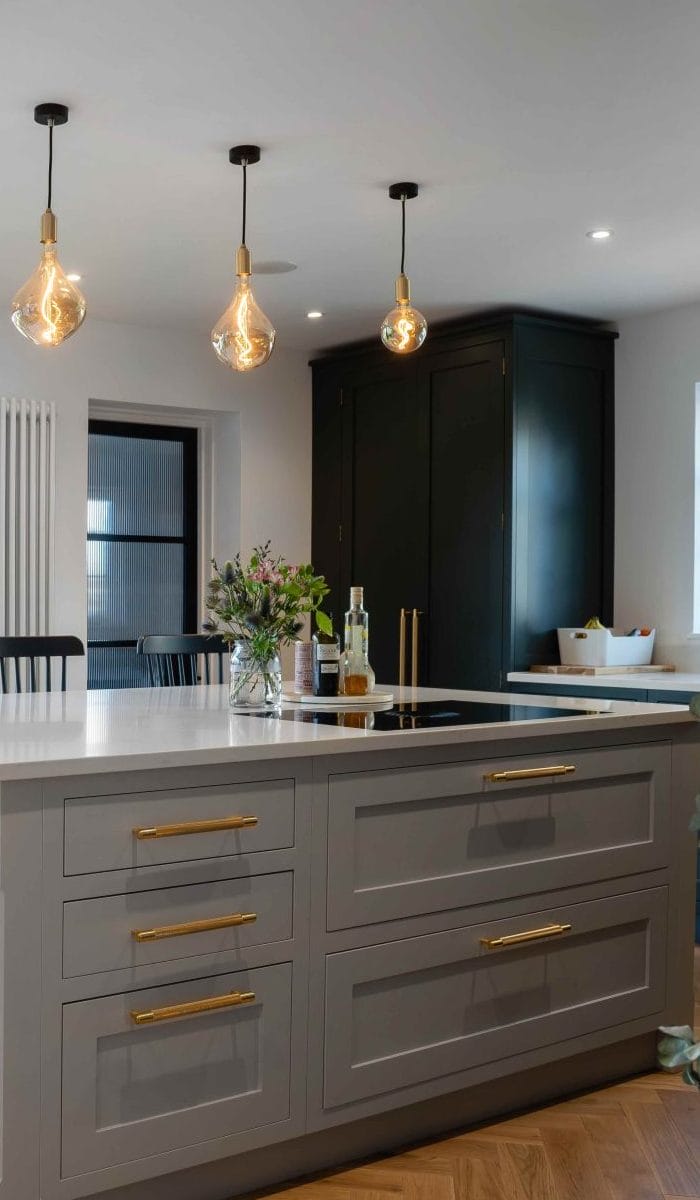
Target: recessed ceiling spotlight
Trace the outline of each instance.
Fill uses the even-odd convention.
[[[82,278],[81,274],[73,272],[66,275],[67,279],[72,282],[80,282]]]
[[[595,229],[587,232],[586,236],[593,240],[602,241],[610,239],[612,236],[613,231],[611,229],[603,228]]]
[[[312,310],[308,311],[306,315],[308,319],[314,320],[322,318],[324,314],[321,310]]]

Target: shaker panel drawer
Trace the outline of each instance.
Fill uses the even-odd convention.
[[[65,799],[64,873],[72,875],[243,854],[292,846],[294,842],[294,779],[284,779],[198,788]]]
[[[667,889],[656,888],[445,932],[329,955],[326,960],[325,1069],[324,1105],[329,1108],[396,1090],[647,1016],[652,1030],[665,1003],[665,944]],[[508,940],[524,934],[532,935],[532,940]],[[484,944],[506,939],[490,949]]]
[[[62,1177],[68,1177],[238,1133],[244,1144],[246,1131],[289,1119],[290,1107],[291,963],[67,1004],[63,1007]],[[213,1007],[217,1001],[228,1007]]]
[[[670,747],[659,745],[581,751],[516,759],[331,775],[329,786],[329,874],[327,924],[331,930],[391,920],[655,869],[668,863],[670,780]]]
[[[68,902],[64,904],[63,971],[66,978],[115,969],[130,968],[197,955],[239,950],[290,938],[292,934],[293,872],[280,872],[186,886],[182,886]]]

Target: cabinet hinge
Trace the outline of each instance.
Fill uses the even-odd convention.
[[[343,537],[343,529],[342,524],[338,524],[338,539],[339,543],[342,543]]]
[[[344,406],[344,402],[343,389],[341,388],[339,392],[339,407],[343,407]]]
[[[506,372],[506,361],[505,357],[502,357],[502,374],[505,378]]]

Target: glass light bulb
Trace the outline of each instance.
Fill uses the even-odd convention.
[[[58,346],[79,328],[86,314],[86,301],[78,287],[66,277],[58,261],[55,244],[46,244],[39,265],[30,278],[16,294],[12,302],[11,319],[18,331],[39,346]]]
[[[267,362],[273,350],[275,338],[275,329],[256,301],[247,275],[239,275],[232,301],[212,330],[211,337],[212,346],[221,362],[237,371],[249,371]]]
[[[400,354],[410,353],[418,349],[424,342],[427,334],[427,322],[424,316],[406,300],[401,300],[385,317],[380,328],[380,337],[384,346],[391,351]]]

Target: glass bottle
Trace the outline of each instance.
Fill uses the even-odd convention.
[[[363,587],[353,586],[350,592],[350,607],[345,617],[343,669],[343,688],[346,695],[360,696],[368,694],[374,690],[375,676],[368,659],[368,615],[363,606]]]
[[[327,634],[318,628],[312,637],[313,651],[312,676],[312,688],[314,696],[325,697],[337,696],[339,692],[340,662],[340,645],[338,633]]]

